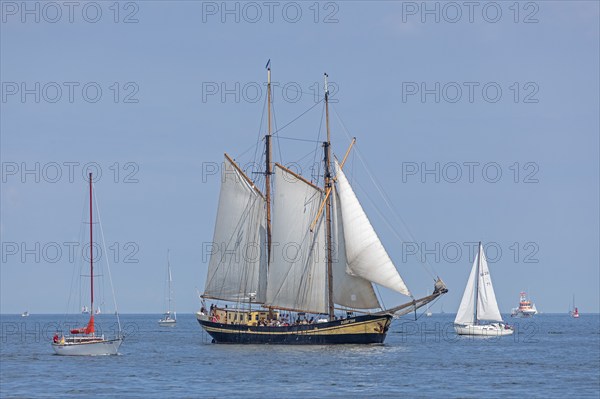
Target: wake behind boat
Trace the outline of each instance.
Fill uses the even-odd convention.
[[[500,313],[495,295],[487,262],[481,242],[480,241],[477,255],[474,262],[454,323],[456,334],[463,335],[500,336],[513,334],[513,330],[504,323]],[[485,321],[489,323],[481,323]]]
[[[273,164],[271,152],[271,71],[267,65],[268,131],[264,137],[265,147],[264,194],[232,158],[225,154],[213,244],[216,250],[211,253],[201,311],[196,314],[200,326],[218,343],[269,344],[360,344],[383,343],[393,316],[409,313],[429,303],[448,291],[438,277],[432,294],[416,300],[411,294],[378,237],[343,171],[343,167],[354,141],[340,163],[332,157],[329,122],[329,94],[326,73],[324,98],[327,138],[323,143],[322,187],[278,163]],[[388,309],[383,308],[375,292],[374,283],[411,298],[410,302]],[[212,305],[207,310],[204,299],[231,302],[233,307]]]
[[[56,333],[53,338],[52,347],[56,354],[60,355],[81,356],[108,355],[116,355],[123,340],[120,323],[117,315],[118,332],[114,338],[110,339],[106,339],[104,334],[96,335],[96,328],[94,318],[95,313],[100,313],[99,306],[94,312],[94,273],[93,250],[94,246],[93,237],[93,207],[92,175],[90,172],[89,177],[89,222],[90,254],[89,258],[90,264],[89,274],[90,280],[90,307],[84,306],[84,310],[88,310],[90,317],[86,326],[77,328],[70,329],[67,335]]]

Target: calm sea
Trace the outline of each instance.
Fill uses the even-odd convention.
[[[600,315],[583,314],[578,320],[562,314],[543,314],[529,320],[507,318],[518,330],[516,335],[495,339],[457,337],[452,330],[452,314],[439,314],[414,320],[394,320],[384,345],[364,346],[260,346],[214,345],[192,316],[181,314],[175,328],[157,326],[158,315],[122,315],[122,322],[128,335],[120,350],[121,356],[95,357],[64,357],[54,355],[50,344],[57,323],[63,316],[33,315],[26,317],[1,315],[0,398],[25,397],[137,397],[141,398],[228,397],[238,396],[271,398],[288,397],[459,397],[463,398],[500,397],[558,397],[596,398],[600,397]],[[103,315],[99,319],[106,332],[111,329],[112,317]]]

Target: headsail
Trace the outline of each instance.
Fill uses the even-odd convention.
[[[266,305],[280,308],[298,310],[316,313],[327,313],[328,307],[326,296],[326,261],[324,223],[321,217],[312,233],[309,226],[318,212],[323,196],[322,191],[280,165],[276,165],[274,172],[275,177],[273,208],[272,243],[271,262],[269,269]]]
[[[459,324],[475,324],[474,316],[475,308],[475,299],[474,294],[476,277],[479,259],[479,255],[477,254],[474,261],[469,277],[454,323]]]
[[[477,308],[477,316],[478,320],[497,321],[502,321],[502,317],[500,313],[495,295],[487,262],[482,245],[480,249],[481,259],[479,273]]]
[[[265,299],[267,263],[265,245],[265,201],[262,195],[258,190],[229,157],[225,155],[218,209],[212,245],[204,296],[229,301],[247,301],[251,299],[257,303],[263,303]]]
[[[346,253],[348,265],[348,272],[353,275],[361,277],[369,281],[391,289],[405,295],[410,296],[411,294],[379,239],[353,190],[338,163],[335,161],[335,166],[341,210],[342,222],[344,232]]]
[[[345,241],[341,213],[341,209],[338,193],[334,190],[332,205],[333,205],[333,221],[332,225],[333,235],[333,277],[334,303],[344,306],[357,309],[373,309],[381,307],[373,289],[371,282],[360,277],[352,275],[347,272],[348,268],[346,254]]]

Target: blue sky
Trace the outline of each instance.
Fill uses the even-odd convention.
[[[2,159],[0,313],[63,313],[74,265],[67,257],[64,243],[77,241],[86,189],[82,176],[85,164],[95,163],[103,174],[96,185],[107,243],[120,251],[112,267],[120,309],[124,312],[162,312],[166,253],[170,247],[177,310],[188,313],[198,308],[195,286],[202,290],[207,266],[201,247],[212,239],[219,187],[218,179],[209,173],[225,151],[242,161],[251,160],[260,128],[264,102],[265,62],[272,59],[276,124],[281,127],[312,106],[326,71],[336,88],[331,120],[334,150],[340,157],[348,146],[348,135],[358,137],[357,150],[388,195],[395,217],[373,187],[356,154],[347,164],[358,194],[395,263],[416,296],[422,294],[433,285],[412,249],[427,249],[427,263],[445,280],[451,292],[434,306],[434,310],[456,311],[469,273],[472,241],[487,242],[489,259],[500,249],[501,253],[490,266],[501,310],[506,313],[517,303],[520,290],[527,290],[543,312],[566,312],[573,293],[582,312],[599,312],[599,35],[599,4],[595,2],[478,2],[470,9],[460,3],[428,2],[428,13],[421,2],[275,2],[271,17],[265,3],[227,2],[228,14],[222,2],[121,2],[118,13],[112,2],[77,3],[71,11],[65,4],[28,2],[28,14],[20,2],[2,2],[0,77],[2,82],[0,155]],[[321,104],[281,132],[281,136],[317,140],[322,110]],[[275,160],[291,163],[314,150],[315,144],[280,139]],[[42,250],[55,244],[63,248],[63,256],[52,264]],[[401,299],[385,292],[386,305]],[[402,244],[389,226],[401,232]]]

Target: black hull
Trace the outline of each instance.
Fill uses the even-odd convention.
[[[209,334],[213,339],[214,343],[245,344],[270,344],[293,345],[318,345],[341,344],[380,344],[384,342],[392,317],[388,315],[365,315],[348,319],[316,324],[287,326],[283,327],[262,327],[242,325],[234,325],[218,323],[198,318],[198,322]]]

